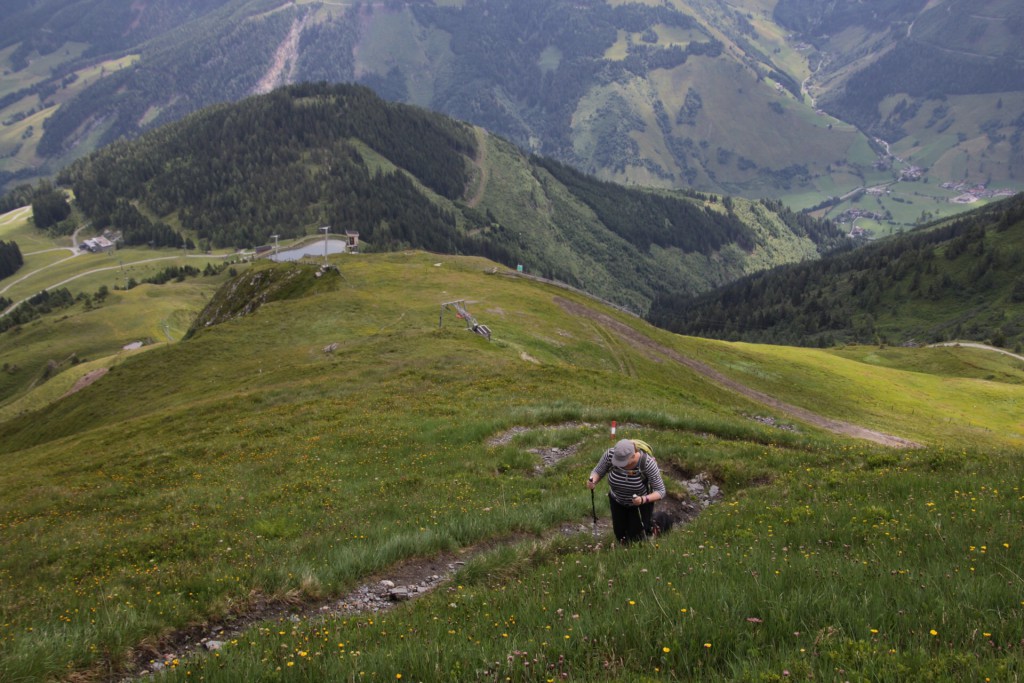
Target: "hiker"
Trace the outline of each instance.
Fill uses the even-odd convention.
[[[604,453],[592,471],[587,481],[587,487],[593,490],[599,480],[607,474],[609,486],[609,497],[614,535],[621,543],[626,544],[653,536],[653,502],[665,498],[666,490],[659,468],[651,452],[650,446],[643,441],[622,439]]]

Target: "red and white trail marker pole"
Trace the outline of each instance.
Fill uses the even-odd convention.
[[[616,422],[614,419],[611,423],[610,436],[611,440],[614,440],[616,435]]]

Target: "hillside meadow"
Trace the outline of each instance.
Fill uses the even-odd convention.
[[[124,347],[139,343],[147,345],[178,341],[185,336],[195,316],[215,290],[230,276],[227,271],[215,276],[191,278],[173,288],[141,283],[125,291],[126,285],[158,277],[166,269],[187,266],[201,270],[209,265],[219,267],[230,264],[240,267],[245,256],[224,252],[200,255],[171,249],[125,248],[105,255],[72,251],[70,237],[54,237],[33,227],[29,207],[0,216],[0,240],[17,242],[25,263],[14,275],[0,281],[0,296],[14,302],[9,308],[45,290],[67,289],[73,297],[89,297],[89,304],[79,301],[73,309],[38,319],[0,335],[0,356],[3,360],[3,371],[0,375],[0,420],[43,406],[67,392],[80,377],[96,369],[111,366],[133,352]],[[100,305],[99,291],[107,291]]]
[[[516,276],[488,260],[413,252],[333,257],[339,271],[318,275],[316,265],[256,263],[225,282],[203,277],[130,290],[89,311],[80,304],[24,327],[22,335],[36,334],[110,366],[105,376],[71,395],[43,394],[48,384],[4,396],[0,435],[0,681],[107,681],[171,654],[156,680],[174,681],[937,680],[1014,680],[1024,674],[1024,543],[1019,368],[1009,364],[978,375],[975,349],[885,351],[854,347],[828,352],[723,343],[672,335],[578,293]],[[686,478],[705,472],[723,490],[724,499],[652,543],[616,548],[608,532],[591,533],[591,498],[582,483],[609,441],[612,419],[620,435],[650,441],[674,499],[687,500]],[[347,614],[318,610],[399,565],[442,559],[465,564],[437,590],[384,612]],[[718,386],[667,354],[695,359],[789,403],[919,442],[922,448],[895,450],[817,430]],[[260,304],[247,316],[205,325],[188,338],[118,353],[130,319],[147,319],[156,303],[192,321],[209,301],[222,310]],[[181,641],[223,626],[221,650],[186,654]],[[494,334],[487,342],[441,304],[458,300]],[[263,278],[287,284],[264,296],[245,287]],[[536,451],[557,447],[566,457],[547,466]],[[607,521],[606,486],[599,485],[596,510]],[[19,346],[0,335],[5,358]]]

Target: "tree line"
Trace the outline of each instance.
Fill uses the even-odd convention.
[[[0,333],[32,321],[48,313],[70,307],[75,303],[75,296],[65,287],[42,291],[23,302],[6,315],[0,317]]]
[[[8,242],[0,241],[0,280],[14,274],[24,263],[24,259],[16,242],[12,241]]]
[[[601,222],[613,232],[646,252],[653,244],[664,248],[675,247],[685,252],[708,255],[728,244],[735,244],[748,251],[754,247],[754,232],[727,207],[725,213],[703,208],[685,198],[658,193],[640,192],[614,183],[598,181],[556,161],[534,156],[533,162],[548,171],[578,198],[595,212]]]

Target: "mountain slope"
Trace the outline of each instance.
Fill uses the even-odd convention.
[[[782,0],[775,8],[775,18],[816,44],[820,65],[809,86],[822,108],[888,143],[893,154],[931,172],[931,177],[949,181],[998,182],[1019,177],[1024,167],[1024,117],[1024,50],[1018,37],[1024,26],[1024,6],[1007,0],[873,3],[840,2],[826,5],[795,0]]]
[[[959,1],[862,3],[671,1],[660,5],[556,0],[327,4],[258,0],[197,0],[168,10],[146,2],[127,7],[97,0],[81,0],[65,10],[55,1],[17,8],[0,32],[6,74],[0,81],[0,177],[9,188],[21,179],[54,173],[68,161],[102,145],[178,119],[201,108],[299,81],[361,82],[391,100],[414,103],[484,127],[521,146],[607,180],[760,197],[781,197],[801,208],[831,203],[859,189],[920,177],[932,182],[1019,186],[1021,94],[1020,57],[1012,37],[1020,9],[1015,4],[989,0],[981,7]],[[945,201],[957,193],[924,188],[932,215],[948,215],[963,208]],[[899,201],[886,201],[886,231],[916,222]]]
[[[957,377],[955,363],[938,375],[873,366],[816,351],[761,348],[677,337],[573,292],[498,272],[493,261],[411,252],[337,256],[340,271],[316,277],[317,265],[252,263],[218,297],[271,272],[302,282],[252,313],[205,327],[186,342],[151,347],[126,359],[86,388],[0,424],[0,574],[4,613],[0,676],[6,679],[104,678],[162,664],[167,680],[258,680],[295,675],[318,682],[356,677],[425,680],[474,677],[530,653],[545,679],[556,667],[598,681],[614,656],[616,679],[643,678],[657,666],[684,679],[729,680],[741,669],[767,679],[797,662],[823,679],[852,644],[839,637],[815,638],[832,624],[857,624],[863,651],[846,671],[898,673],[892,664],[953,668],[966,679],[1017,664],[1016,650],[970,639],[983,627],[1016,643],[1022,625],[1012,573],[1024,543],[1019,525],[1000,525],[1020,476],[1019,386]],[[674,504],[697,513],[686,482],[697,474],[719,486],[726,499],[654,543],[622,552],[603,530],[593,536],[591,498],[581,483],[606,447],[612,419],[623,436],[652,442]],[[909,453],[831,436],[726,389],[672,356],[712,363],[722,374],[746,373],[795,405],[932,445]],[[337,615],[329,608],[357,588],[397,574],[410,560],[461,569],[445,586],[395,610]],[[77,306],[37,325],[63,337],[103,311]],[[458,298],[495,333],[490,342],[475,334],[438,304]],[[111,294],[120,304],[142,312],[152,299],[150,287]],[[947,538],[986,538],[994,527],[1001,532],[983,555]],[[922,623],[937,625],[952,642],[937,652]],[[617,610],[648,625],[640,635],[608,616]],[[921,601],[910,616],[892,612],[892,601]],[[970,583],[953,570],[974,553]],[[833,577],[845,590],[822,589],[821,574]],[[593,509],[606,521],[603,485]],[[890,646],[907,641],[909,651],[897,657]],[[974,403],[992,407],[974,416]],[[824,655],[806,658],[807,645]]]
[[[959,339],[984,341],[1019,350],[1024,340],[1024,279],[1019,275],[1024,251],[1024,195],[1019,195],[950,221],[859,249],[855,252],[761,273],[692,300],[668,296],[653,303],[649,319],[678,332],[728,339],[791,344],[830,346],[839,343],[921,344]]]
[[[365,87],[318,85],[293,86],[237,103],[213,108],[129,142],[120,142],[74,163],[59,178],[74,193],[76,206],[96,230],[113,226],[128,244],[177,245],[192,239],[202,248],[231,246],[251,248],[264,244],[275,234],[286,238],[315,233],[326,224],[335,234],[356,230],[365,249],[386,250],[415,247],[439,252],[477,254],[582,288],[643,313],[658,291],[698,292],[772,265],[812,258],[849,242],[832,224],[793,213],[777,202],[757,202],[691,193],[652,192],[599,182],[555,161],[527,157],[506,142],[445,117],[418,108],[384,102]]]
[[[866,147],[860,134],[848,127],[827,125],[799,103],[799,76],[774,63],[746,16],[720,2],[658,5],[531,1],[514,3],[475,0],[459,4],[393,3],[338,6],[265,0],[197,1],[166,12],[144,3],[130,10],[112,3],[82,1],[58,12],[53,2],[21,10],[0,34],[0,44],[9,44],[8,94],[0,103],[0,114],[12,122],[3,151],[10,155],[4,169],[13,178],[41,169],[52,173],[63,162],[103,144],[177,119],[203,107],[300,80],[366,83],[388,98],[422,105],[487,128],[524,147],[608,179],[763,196],[789,188],[812,188],[828,165]],[[74,9],[81,25],[58,20]],[[103,30],[87,31],[93,23],[103,23]]]

